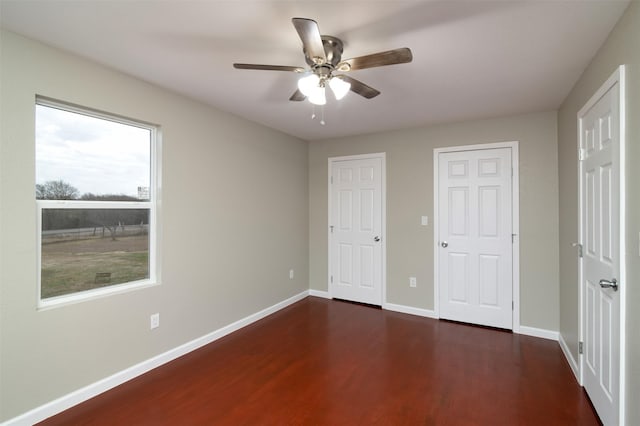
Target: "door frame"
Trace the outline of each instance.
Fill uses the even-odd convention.
[[[332,265],[331,261],[332,257],[331,232],[330,228],[332,215],[332,184],[331,180],[332,174],[333,164],[342,161],[373,159],[381,159],[381,263],[381,292],[382,308],[384,308],[387,302],[386,271],[386,198],[386,152],[381,152],[377,153],[362,154],[334,157],[328,157],[327,189],[328,205],[327,230],[327,241],[328,245],[327,250],[328,257],[327,268],[327,281],[328,295],[329,299],[333,298],[333,286],[330,280],[332,272]]]
[[[444,153],[483,150],[501,148],[511,148],[512,172],[512,231],[513,235],[512,254],[512,295],[513,301],[512,324],[512,330],[515,334],[520,332],[520,278],[519,213],[519,141],[513,141],[435,148],[433,152],[434,186],[433,186],[434,208],[433,219],[434,237],[433,245],[434,251],[434,312],[436,318],[440,318],[439,305],[439,251],[439,199],[438,195],[439,187],[439,155]]]
[[[619,174],[619,257],[620,306],[619,331],[620,340],[619,345],[619,424],[625,424],[626,398],[625,388],[626,384],[626,295],[626,240],[625,236],[626,228],[625,216],[626,200],[626,169],[625,165],[626,129],[626,89],[625,82],[626,70],[625,65],[620,65],[577,113],[577,130],[578,134],[576,158],[580,158],[583,139],[582,120],[587,113],[615,84],[619,84],[619,146],[618,150]],[[580,256],[578,264],[579,310],[579,342],[584,342],[585,330],[584,324],[585,316],[585,296],[583,286],[583,271],[584,267],[583,258]],[[578,241],[580,245],[584,244],[583,237],[584,225],[582,217],[583,200],[583,185],[582,181],[583,161],[578,161]],[[578,353],[579,384],[584,387],[584,354]]]

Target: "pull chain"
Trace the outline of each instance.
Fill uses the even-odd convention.
[[[326,123],[324,119],[324,105],[323,105],[321,106],[320,107],[320,124],[324,126]],[[312,105],[312,110],[311,119],[314,120],[317,116],[316,111],[316,107],[313,103]]]

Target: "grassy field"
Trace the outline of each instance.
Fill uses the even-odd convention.
[[[41,298],[47,298],[117,284],[148,278],[149,265],[148,252],[148,236],[144,235],[134,236],[120,237],[113,241],[110,237],[85,240],[73,240],[44,244],[42,249]],[[97,278],[96,274],[104,274],[108,276]]]

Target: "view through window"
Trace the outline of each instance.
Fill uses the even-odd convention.
[[[36,184],[35,193],[40,225],[40,301],[61,299],[68,295],[81,294],[116,285],[153,282],[155,257],[154,158],[156,129],[151,126],[38,98],[36,105]]]

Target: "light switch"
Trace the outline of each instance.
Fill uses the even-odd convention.
[[[428,216],[421,216],[421,225],[426,226],[428,225]]]

